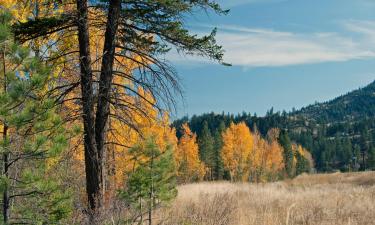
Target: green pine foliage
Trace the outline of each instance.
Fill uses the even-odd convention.
[[[214,132],[213,139],[214,137],[214,169],[213,173],[215,181],[216,180],[221,180],[225,178],[224,175],[225,169],[224,171],[224,166],[223,161],[221,156],[221,152],[223,144],[222,135],[221,135],[224,131],[225,130],[225,126],[224,123],[220,123],[219,127]]]
[[[297,176],[303,173],[309,173],[311,170],[311,168],[308,160],[305,158],[297,151],[296,154],[296,167],[295,172],[296,176]]]
[[[47,95],[50,82],[50,68],[39,61],[28,48],[22,47],[15,42],[10,28],[10,22],[11,18],[9,13],[5,12],[0,15],[0,51],[1,55],[0,86],[0,127],[1,131],[0,150],[2,165],[1,172],[1,186],[4,223],[53,224],[58,223],[68,216],[71,210],[71,202],[68,189],[62,190],[61,184],[53,175],[49,167],[49,162],[60,154],[68,146],[62,121],[56,110],[54,99]]]
[[[207,177],[208,180],[213,180],[215,175],[214,176],[214,171],[216,167],[215,153],[214,144],[215,146],[215,141],[212,135],[211,136],[211,132],[209,129],[206,120],[203,124],[203,128],[198,138],[199,153],[201,161],[203,161],[207,167],[208,170]]]
[[[129,150],[129,154],[140,160],[136,162],[138,164],[134,170],[128,173],[124,190],[120,190],[120,196],[130,207],[130,209],[135,210],[137,215],[137,219],[142,225],[143,215],[148,214],[149,225],[151,224],[152,218],[152,211],[158,206],[162,204],[167,203],[177,196],[177,186],[173,153],[173,149],[170,147],[164,150],[158,148],[153,138],[147,138],[144,142],[137,145]]]
[[[284,150],[283,154],[285,167],[285,171],[288,177],[293,177],[294,175],[294,164],[293,166],[294,155],[292,147],[292,144],[287,133],[284,131],[280,133],[279,140],[280,145],[282,146]]]

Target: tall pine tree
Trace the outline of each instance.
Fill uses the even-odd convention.
[[[214,178],[215,163],[215,159],[214,140],[208,127],[208,125],[207,121],[204,121],[202,130],[199,136],[198,137],[199,153],[201,161],[203,161],[207,167],[208,170],[207,177],[208,180],[213,180]]]
[[[225,123],[222,121],[221,121],[218,128],[214,131],[214,156],[214,173],[213,173],[216,180],[220,180],[224,178],[224,166],[223,161],[221,156],[221,152],[223,145],[222,134],[225,130]]]
[[[134,209],[138,211],[137,221],[127,221],[130,222],[138,222],[138,224],[143,224],[145,214],[147,214],[147,224],[152,225],[152,214],[154,208],[161,204],[169,201],[177,196],[175,168],[172,149],[168,146],[167,149],[159,149],[154,139],[150,137],[151,138],[146,139],[144,143],[140,143],[134,147],[130,149],[130,154],[134,156],[138,159],[138,164],[134,170],[128,173],[128,177],[126,181],[125,189],[120,192],[120,196]]]
[[[283,154],[284,158],[285,170],[288,177],[293,177],[294,175],[294,168],[293,164],[294,156],[292,146],[292,144],[286,131],[282,131],[280,132],[279,141],[280,145],[282,146],[284,150]]]
[[[68,192],[61,190],[60,184],[50,173],[48,164],[51,159],[58,156],[66,146],[66,139],[61,119],[56,112],[55,100],[49,96],[47,90],[53,87],[53,83],[50,79],[50,68],[42,64],[29,49],[21,46],[14,41],[10,26],[11,16],[7,12],[0,14],[0,47],[1,63],[0,120],[1,134],[0,149],[2,165],[2,171],[0,179],[0,190],[2,194],[2,202],[3,224],[13,223],[22,224],[38,224],[55,223],[62,220],[70,211]]]

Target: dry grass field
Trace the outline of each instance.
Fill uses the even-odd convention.
[[[160,209],[155,216],[160,224],[169,225],[366,225],[375,224],[375,172],[365,172],[363,173],[344,173],[309,175],[302,175],[294,179],[281,182],[262,184],[246,184],[222,182],[189,184],[179,187],[179,195],[169,208]]]

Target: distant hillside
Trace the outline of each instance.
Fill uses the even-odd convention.
[[[272,108],[265,117],[260,117],[246,113],[235,115],[209,113],[189,118],[183,118],[174,122],[173,126],[177,127],[184,122],[188,122],[193,131],[199,136],[202,128],[202,124],[206,121],[212,133],[217,132],[220,126],[227,126],[232,122],[237,122],[244,121],[252,130],[256,129],[264,136],[270,128],[276,127],[286,131],[292,140],[310,150],[316,163],[316,168],[320,171],[330,171],[338,169],[344,171],[375,169],[375,81],[366,87],[353,91],[327,102],[313,104],[296,111],[288,113],[273,112]]]
[[[375,81],[363,88],[353,91],[327,102],[314,104],[307,107],[303,108],[295,113],[297,115],[302,116],[308,120],[325,121],[339,122],[352,120],[356,120],[375,116]]]

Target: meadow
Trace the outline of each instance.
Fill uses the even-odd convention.
[[[375,172],[363,172],[361,173],[342,173],[307,175],[303,174],[292,180],[271,183],[257,184],[221,182],[209,182],[190,184],[179,186],[179,194],[170,206],[158,210],[155,216],[159,224],[170,225],[180,224],[185,225],[310,225],[366,225],[375,224]]]

